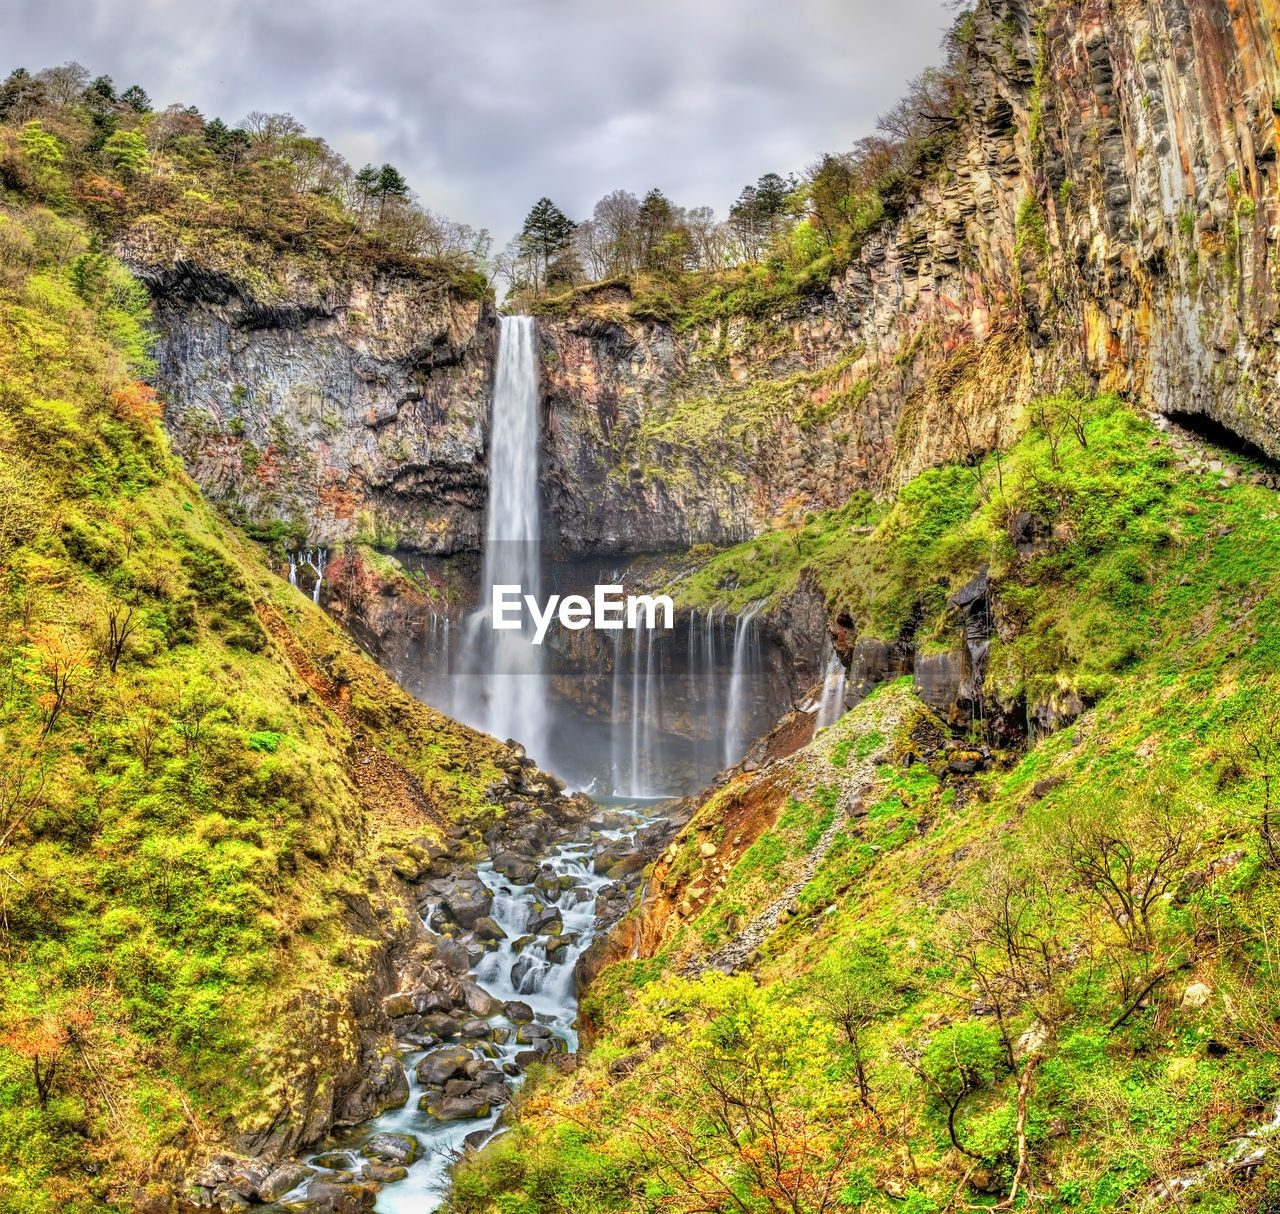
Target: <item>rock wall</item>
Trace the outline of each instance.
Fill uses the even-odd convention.
[[[981,0],[971,23],[972,109],[943,159],[920,170],[912,199],[824,290],[779,313],[682,328],[634,318],[625,286],[587,291],[568,315],[540,322],[545,382],[544,478],[548,536],[570,554],[624,554],[739,541],[769,524],[842,503],[858,488],[881,493],[939,460],[971,456],[1017,434],[1028,399],[1056,390],[1117,391],[1167,414],[1206,416],[1279,458],[1276,247],[1280,234],[1276,153],[1280,4],[1268,0]],[[424,553],[476,548],[485,493],[485,426],[495,341],[494,311],[429,280],[385,277],[321,290],[304,284],[267,304],[224,277],[151,249],[126,250],[153,290],[161,330],[160,375],[176,445],[207,492],[251,520],[301,523],[314,541],[375,538]]]
[[[1272,0],[985,0],[974,15],[972,111],[945,160],[922,176],[914,203],[866,243],[858,259],[823,292],[789,311],[755,321],[739,318],[684,331],[631,319],[622,288],[588,293],[568,321],[546,324],[548,500],[558,533],[568,547],[650,548],[741,539],[769,523],[842,502],[857,488],[880,493],[939,460],[974,455],[1017,434],[1028,399],[1058,390],[1117,391],[1166,414],[1202,414],[1279,458],[1276,244],[1280,236],[1276,156],[1280,6]]]
[[[482,536],[486,488],[485,456],[490,378],[497,338],[493,305],[461,297],[433,277],[383,274],[327,285],[295,283],[287,296],[265,302],[228,276],[180,259],[157,260],[126,248],[136,271],[152,292],[159,334],[158,379],[174,444],[205,493],[238,520],[263,527],[283,521],[311,542],[332,545],[351,538],[435,553],[476,549]]]

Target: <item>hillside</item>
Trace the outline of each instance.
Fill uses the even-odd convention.
[[[601,228],[534,205],[561,235],[522,266],[490,255],[488,235],[422,209],[393,164],[356,169],[288,114],[252,113],[237,127],[68,65],[0,84],[0,1214],[441,1208],[460,1214],[804,1214],[1170,1208],[1262,1214],[1280,1210],[1280,809],[1280,440],[1275,422],[1280,14],[1273,0],[982,0],[958,13],[943,58],[889,115],[900,131],[743,194],[772,209],[732,252],[688,252],[695,217],[653,190],[635,210],[667,215],[635,256],[596,244]],[[518,724],[587,755],[595,803],[551,759],[461,725],[416,697],[470,713],[456,641],[482,583],[493,501],[520,515],[526,557],[561,591],[601,578],[674,596],[673,636],[553,635]],[[302,551],[330,561],[311,598],[282,576]],[[503,273],[534,323],[502,322],[490,276]],[[526,425],[497,462],[498,414],[516,401]],[[514,326],[526,359],[499,392],[500,349]],[[520,468],[521,499],[495,473]]]
[[[410,699],[304,598],[268,569],[259,550],[214,515],[168,449],[154,392],[134,377],[148,372],[146,295],[80,224],[34,204],[0,212],[0,578],[0,833],[4,991],[0,1023],[0,1208],[13,1211],[147,1208],[138,1194],[150,1183],[162,1196],[217,1151],[282,1154],[395,1101],[378,1072],[391,1040],[376,997],[425,945],[410,884],[466,832],[454,824],[494,814],[486,789],[506,780],[509,752]]]
[[[593,1032],[585,1069],[526,1095],[511,1133],[461,1167],[450,1208],[457,1211],[768,1210],[1015,1208],[1146,1208],[1178,1194],[1206,1209],[1266,1210],[1275,1197],[1274,1112],[1280,1092],[1279,990],[1270,953],[1280,890],[1271,790],[1280,738],[1276,713],[1276,495],[1241,478],[1191,472],[1166,439],[1121,408],[1101,402],[1081,441],[1033,434],[981,469],[943,468],[910,483],[892,503],[849,510],[719,556],[685,591],[753,600],[785,591],[802,573],[817,579],[853,634],[895,637],[908,615],[915,625],[917,691],[929,656],[976,638],[954,593],[985,571],[991,658],[975,679],[988,704],[967,727],[950,726],[914,694],[911,678],[891,679],[802,749],[784,724],[754,771],[740,771],[702,798],[689,825],[654,867],[645,906],[616,931],[610,957],[583,1001]],[[1018,704],[1061,727],[1010,747],[1002,727]],[[1044,522],[1035,545],[1019,543],[1030,509]]]

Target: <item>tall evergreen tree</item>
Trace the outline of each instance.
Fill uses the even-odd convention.
[[[547,282],[549,270],[567,249],[576,226],[550,198],[544,196],[535,203],[525,220],[519,239],[521,251],[530,260],[533,277],[532,285],[536,291]]]

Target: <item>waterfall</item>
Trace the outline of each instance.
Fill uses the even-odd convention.
[[[616,795],[622,788],[621,722],[623,687],[623,629],[617,628],[613,635],[613,677],[611,697],[610,760],[610,791]]]
[[[655,715],[659,718],[658,723],[661,727],[661,703],[655,692],[653,652],[654,648],[654,631],[648,628],[646,636],[645,683],[644,702],[645,706],[641,750],[644,760],[644,778],[638,782],[637,796],[649,796],[653,787],[652,774],[653,745],[652,732]]]
[[[765,604],[762,600],[751,604],[738,615],[735,622],[733,654],[725,724],[724,766],[728,767],[739,761],[748,742],[749,715],[748,684],[754,685],[760,669],[759,631],[754,622],[756,617]]]
[[[641,718],[642,714],[638,633],[638,627],[634,632],[632,647],[631,746],[630,791],[631,796],[641,795],[639,788],[639,767]]]
[[[531,755],[544,756],[547,737],[546,693],[539,647],[533,645],[531,629],[494,631],[489,620],[494,584],[521,585],[524,593],[541,597],[540,517],[538,495],[538,389],[534,323],[531,317],[501,317],[498,360],[493,395],[490,440],[486,543],[483,555],[479,605],[469,624],[471,662],[478,675],[478,686],[469,689],[467,718],[499,739],[514,738],[522,742]]]
[[[320,547],[299,552],[291,551],[286,553],[289,569],[288,578],[291,586],[297,588],[298,584],[297,580],[299,569],[303,566],[310,568],[314,576],[312,595],[313,602],[319,605],[321,590],[327,565],[327,549]]]
[[[847,670],[837,654],[832,652],[829,658],[824,677],[822,696],[815,726],[815,730],[834,724],[844,713]]]

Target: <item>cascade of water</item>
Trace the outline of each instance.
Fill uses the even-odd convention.
[[[500,1002],[519,1000],[529,1004],[536,1024],[544,1026],[571,1051],[577,1049],[575,963],[595,935],[595,897],[610,879],[593,871],[594,844],[587,842],[554,846],[542,862],[542,871],[563,879],[561,892],[548,895],[533,886],[515,886],[485,863],[477,865],[478,875],[494,896],[489,915],[508,935],[475,961],[469,977]],[[407,1179],[386,1185],[375,1198],[378,1214],[426,1214],[437,1209],[449,1192],[449,1165],[463,1150],[468,1135],[495,1128],[501,1111],[497,1107],[482,1117],[440,1122],[417,1107],[423,1089],[413,1069],[420,1052],[410,1049],[403,1058],[411,1095],[403,1107],[384,1112],[329,1156],[345,1157],[352,1171],[361,1166],[358,1144],[379,1132],[412,1134],[424,1148],[422,1158],[409,1167]],[[566,943],[553,962],[547,955],[544,939],[530,941],[525,931],[529,914],[550,904],[559,909]],[[504,1043],[486,1043],[482,1049],[500,1066],[511,1063],[528,1046],[520,1042],[512,1024],[501,1014],[490,1017],[491,1025],[510,1034]],[[631,830],[599,832],[603,840],[620,839]],[[649,820],[636,814],[630,829],[645,826]],[[306,1186],[301,1186],[285,1200],[302,1197]],[[460,1041],[480,1054],[479,1042]],[[422,917],[429,928],[429,911]]]
[[[710,722],[718,719],[719,710],[718,695],[719,681],[717,675],[718,663],[716,610],[714,606],[708,608],[702,637],[703,714],[706,721]],[[713,731],[709,730],[705,745],[706,762],[719,764],[719,756]],[[721,609],[721,624],[725,612]]]
[[[724,766],[729,767],[740,759],[748,741],[747,694],[760,665],[759,658],[758,630],[753,622],[764,605],[762,600],[751,604],[738,615],[735,622],[733,654],[725,724]]]
[[[622,787],[621,731],[620,727],[623,689],[623,628],[617,628],[613,635],[613,675],[611,699],[610,762],[611,790],[615,795],[620,794]]]
[[[820,729],[835,723],[844,714],[847,671],[837,654],[832,652],[829,658],[824,676],[823,690],[815,728]]]
[[[314,552],[308,551],[307,560],[315,575],[315,580],[313,588],[313,602],[319,605],[321,589],[327,565],[327,549],[317,547]]]
[[[327,565],[327,549],[319,547],[298,551],[291,551],[286,554],[289,566],[289,584],[296,588],[298,584],[297,578],[300,569],[304,566],[311,569],[314,579],[312,594],[313,602],[319,604],[321,590]]]
[[[531,316],[501,317],[498,360],[493,395],[490,446],[486,541],[482,564],[479,606],[470,620],[468,642],[478,681],[468,685],[464,716],[498,738],[517,737],[532,755],[542,755],[547,737],[546,696],[539,646],[533,646],[530,628],[494,630],[490,621],[493,586],[519,585],[523,593],[541,597],[540,517],[538,495],[538,393],[534,322]]]
[[[631,763],[629,776],[630,784],[630,795],[635,796],[643,795],[639,790],[639,770],[641,718],[642,707],[640,698],[641,692],[639,650],[639,621],[633,632],[631,648],[632,664],[631,729]]]
[[[656,716],[660,728],[661,701],[655,693],[654,656],[654,629],[646,629],[645,679],[643,733],[641,748],[643,760],[643,778],[639,780],[638,796],[650,796],[654,787],[652,775],[654,754],[653,727]]]

